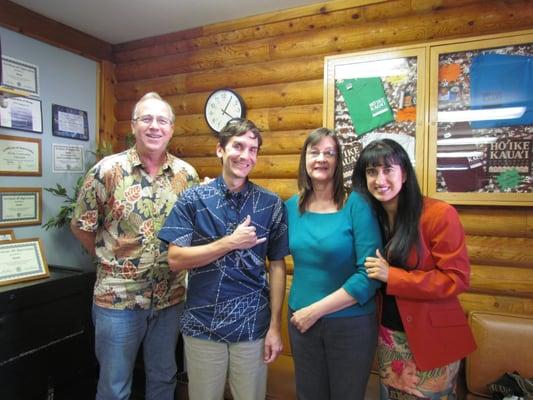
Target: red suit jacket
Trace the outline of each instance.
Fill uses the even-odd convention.
[[[464,312],[457,297],[462,292],[469,288],[470,266],[466,248],[464,231],[455,209],[447,203],[426,197],[419,227],[420,236],[419,261],[417,269],[409,270],[390,266],[387,285],[387,294],[395,296],[400,314],[415,363],[420,370],[428,370],[448,364],[464,357],[476,348],[475,342]],[[408,260],[408,265],[416,265],[416,255],[413,248]]]

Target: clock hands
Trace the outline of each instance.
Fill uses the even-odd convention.
[[[234,117],[226,111],[230,104],[232,99],[230,98],[227,103],[225,107],[222,109],[222,113],[227,115],[231,117],[232,118]]]
[[[233,116],[227,112],[226,112],[224,108],[222,111],[222,113],[227,115],[232,118],[233,118]]]

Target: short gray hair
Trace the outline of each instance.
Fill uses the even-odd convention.
[[[171,120],[175,123],[175,115],[172,106],[165,100],[156,92],[148,92],[139,99],[135,105],[133,109],[132,116],[132,120],[135,120],[138,116],[139,109],[141,104],[145,101],[150,100],[158,100],[164,103],[168,108],[171,116]]]

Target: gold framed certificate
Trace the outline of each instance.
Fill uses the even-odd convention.
[[[13,230],[12,229],[8,229],[6,230],[0,230],[0,242],[3,241],[11,241],[15,239],[15,235]]]
[[[0,135],[0,175],[31,176],[42,176],[42,147],[40,139],[4,135]]]
[[[0,242],[0,286],[30,280],[44,278],[49,276],[49,269],[44,255],[41,241],[37,238],[24,239]]]
[[[6,87],[23,91],[31,95],[39,97],[39,71],[38,66],[7,56],[1,56],[2,68],[1,84]]]
[[[42,205],[42,188],[0,188],[0,228],[4,227],[34,225],[40,225],[42,221],[41,209]]]

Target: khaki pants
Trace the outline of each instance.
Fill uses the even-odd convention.
[[[226,379],[228,379],[232,395],[234,400],[264,400],[266,395],[267,367],[263,360],[264,348],[264,339],[248,342],[231,343],[229,344],[200,339],[184,335],[184,344],[189,382],[188,387],[190,400],[222,400]]]

